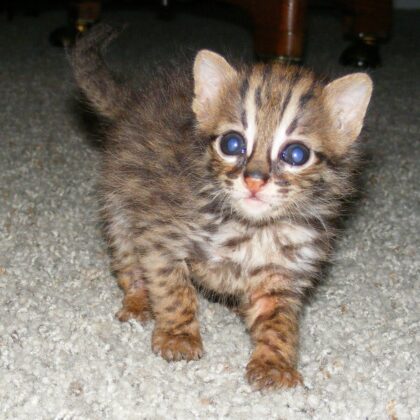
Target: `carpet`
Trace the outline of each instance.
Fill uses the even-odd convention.
[[[420,13],[397,12],[393,40],[382,48],[384,66],[370,73],[375,83],[374,96],[368,112],[363,138],[366,163],[361,179],[362,193],[338,245],[332,267],[303,313],[299,367],[306,386],[272,392],[253,392],[243,377],[252,346],[241,319],[223,306],[200,299],[200,317],[205,353],[201,361],[169,364],[152,353],[150,345],[151,325],[118,322],[114,317],[123,296],[109,270],[109,259],[98,216],[95,188],[100,152],[75,104],[76,94],[65,53],[48,45],[48,34],[65,21],[65,13],[50,11],[35,17],[16,16],[10,23],[0,14],[0,419],[8,419],[364,419],[419,419],[420,361],[419,283],[420,271],[420,113]],[[112,24],[127,22],[131,25],[109,49],[109,61],[118,71],[137,80],[153,75],[154,63],[171,59],[177,50],[190,57],[201,47],[238,57],[251,57],[252,41],[249,31],[231,21],[182,11],[168,22],[160,20],[148,9],[130,12],[116,11],[105,13],[103,20]],[[306,64],[333,77],[352,71],[337,65],[337,58],[346,44],[341,39],[339,19],[331,14],[313,13],[310,19]]]

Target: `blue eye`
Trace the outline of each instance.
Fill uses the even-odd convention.
[[[244,138],[240,134],[236,133],[228,133],[221,138],[220,143],[220,148],[223,154],[230,156],[235,156],[239,155],[244,154],[246,150],[246,146]]]
[[[298,143],[289,144],[281,153],[280,157],[283,161],[293,166],[299,166],[304,164],[308,161],[310,156],[310,152],[308,148],[302,144]]]

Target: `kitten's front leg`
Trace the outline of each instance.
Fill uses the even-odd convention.
[[[298,324],[300,300],[300,295],[292,291],[283,289],[281,290],[262,290],[254,291],[250,294],[248,303],[245,307],[245,320],[255,346],[251,359],[247,366],[247,379],[252,386],[257,389],[287,387],[293,387],[303,382],[301,376],[296,369],[298,341]]]
[[[134,266],[118,272],[118,283],[124,292],[123,307],[115,314],[120,321],[125,322],[131,319],[137,319],[139,322],[144,323],[148,321],[151,317],[148,294],[142,274],[139,269]]]
[[[186,263],[173,267],[165,267],[155,270],[148,287],[152,308],[156,321],[152,339],[152,348],[155,353],[160,355],[168,361],[187,360],[197,360],[203,355],[203,347],[197,317],[198,302],[196,290],[191,283]]]

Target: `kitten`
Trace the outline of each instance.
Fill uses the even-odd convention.
[[[199,359],[204,352],[197,317],[198,303],[195,284],[205,290],[235,296],[255,347],[247,367],[247,380],[257,389],[295,386],[303,380],[297,370],[298,322],[305,294],[314,284],[323,263],[329,259],[334,233],[334,221],[339,213],[342,200],[351,190],[352,173],[357,162],[355,142],[360,132],[372,90],[372,82],[366,74],[358,73],[342,77],[327,84],[305,69],[276,63],[234,67],[218,54],[204,49],[197,53],[192,70],[180,68],[165,72],[138,92],[116,82],[103,62],[100,52],[116,32],[106,25],[98,25],[77,43],[71,54],[76,81],[94,108],[109,121],[106,148],[104,152],[101,186],[109,238],[113,253],[113,266],[125,296],[118,317],[123,322],[132,317],[144,322],[152,316],[155,321],[152,343],[153,351],[169,361]]]

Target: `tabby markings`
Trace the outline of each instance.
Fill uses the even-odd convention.
[[[245,108],[247,119],[247,126],[245,130],[245,134],[247,142],[247,156],[249,157],[252,153],[254,146],[257,128],[256,125],[256,115],[257,111],[255,102],[254,97],[254,92],[249,89],[245,102]]]
[[[288,94],[284,101],[284,106],[282,110],[282,117],[278,126],[275,131],[271,152],[271,157],[272,161],[276,161],[279,154],[281,150],[283,145],[287,142],[288,138],[287,130],[291,125],[297,117],[297,113],[299,109],[299,95],[292,93]]]

